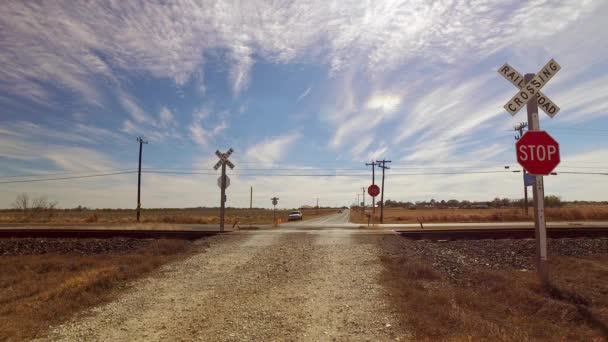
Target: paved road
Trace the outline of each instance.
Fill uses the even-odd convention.
[[[43,340],[62,341],[163,341],[169,340],[232,341],[394,341],[409,339],[401,330],[396,329],[400,323],[391,309],[385,291],[379,280],[383,268],[380,258],[387,235],[365,234],[363,230],[345,229],[311,230],[294,227],[294,229],[240,232],[212,237],[201,241],[200,252],[186,260],[170,265],[150,278],[135,282],[118,300],[83,313],[72,321],[56,328]]]
[[[343,212],[319,217],[308,220],[289,222],[280,225],[283,228],[300,228],[305,227],[309,228],[324,227],[330,227],[333,225],[337,225],[346,228],[350,226],[354,227],[358,227],[358,224],[353,224],[349,222],[350,214],[350,210],[343,210]]]

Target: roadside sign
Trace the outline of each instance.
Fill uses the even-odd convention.
[[[227,197],[225,193],[226,188],[230,185],[230,180],[226,173],[226,166],[230,167],[232,170],[235,166],[228,158],[234,151],[231,147],[226,153],[222,153],[218,150],[216,150],[215,154],[220,160],[214,165],[214,169],[217,170],[222,166],[221,175],[218,179],[218,186],[221,190],[220,201],[220,230],[223,231],[224,230],[225,216],[225,203]],[[222,188],[222,177],[225,177],[225,183]]]
[[[226,177],[225,186],[225,188],[228,188],[230,184],[230,178],[228,176],[224,176]],[[221,190],[222,182],[222,176],[218,177],[217,182],[218,188],[219,186]]]
[[[523,135],[521,139],[517,141],[516,146],[517,159],[520,165],[531,175],[549,175],[560,162],[559,145],[549,134],[544,131],[528,131]]]
[[[373,184],[368,187],[368,193],[371,197],[375,197],[379,195],[380,191],[380,190],[379,186]]]
[[[506,62],[498,71],[503,77],[509,81],[520,90],[524,90],[526,84],[524,80],[524,76],[520,74],[517,70],[512,67]],[[554,103],[545,95],[540,91],[536,92],[536,97],[538,105],[544,112],[552,118],[554,116],[560,111],[560,108]]]
[[[223,165],[227,165],[230,169],[234,169],[234,164],[228,159],[229,157],[234,151],[231,147],[226,153],[222,153],[218,150],[217,149],[215,153],[219,160],[214,166],[215,171],[216,170]]]
[[[560,109],[543,94],[540,91],[546,84],[562,67],[552,58],[529,82],[522,84],[523,77],[507,64],[504,65],[497,71],[521,90],[516,94],[504,105],[504,109],[514,116],[532,97],[537,97],[539,106],[551,117],[555,116]]]
[[[534,186],[535,178],[535,176],[528,173],[524,171],[524,184],[526,187],[529,186]]]
[[[562,67],[553,58],[536,74],[528,73],[523,76],[506,63],[497,71],[518,88],[519,92],[508,101],[503,108],[513,116],[525,105],[527,109],[528,126],[529,130],[516,142],[516,153],[518,162],[530,175],[524,174],[524,183],[527,194],[527,186],[532,185],[534,204],[534,215],[537,271],[542,284],[545,288],[549,287],[546,221],[544,206],[544,183],[543,176],[550,174],[560,161],[559,145],[550,135],[540,129],[538,110],[539,105],[552,119],[559,112],[559,108],[540,91],[546,84]]]
[[[278,197],[275,197],[271,198],[271,199],[273,206],[276,206],[278,203],[279,198]]]

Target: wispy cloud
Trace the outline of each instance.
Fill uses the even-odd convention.
[[[264,140],[250,147],[245,154],[248,161],[266,165],[270,165],[282,159],[299,137],[299,133],[291,133],[286,135],[276,137]]]
[[[538,41],[566,30],[571,23],[598,9],[602,1],[555,1],[551,3],[552,12],[561,14],[544,18],[542,30],[535,18],[543,13],[545,1],[490,6],[466,3],[455,6],[448,1],[430,2],[423,0],[410,1],[342,2],[338,4],[320,0],[305,3],[297,2],[283,4],[280,8],[269,2],[205,3],[178,1],[171,5],[150,2],[143,6],[137,3],[121,2],[109,4],[97,2],[75,4],[71,1],[56,1],[33,4],[16,1],[4,2],[0,22],[4,33],[0,38],[3,53],[0,57],[0,75],[2,89],[17,95],[26,94],[43,101],[54,93],[41,84],[55,81],[65,88],[83,95],[89,102],[102,103],[104,96],[91,80],[100,76],[114,83],[120,78],[115,70],[139,70],[156,77],[169,77],[178,85],[184,85],[203,66],[205,51],[227,49],[231,63],[230,76],[234,94],[238,95],[249,83],[249,73],[254,64],[254,54],[281,63],[297,60],[322,60],[335,70],[364,67],[371,72],[395,69],[408,60],[453,63],[463,58],[486,56],[504,47],[524,41]]]
[[[312,86],[309,86],[304,92],[300,94],[296,101],[296,103],[298,103],[308,95],[312,89]]]
[[[188,128],[189,130],[191,139],[201,146],[208,146],[209,140],[217,136],[222,132],[229,127],[228,122],[228,118],[230,114],[228,111],[214,112],[209,108],[205,107],[195,111],[192,116],[192,121]]]

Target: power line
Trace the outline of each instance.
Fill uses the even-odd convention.
[[[108,172],[129,171],[133,171],[138,170],[135,168],[120,168],[116,169],[97,170],[83,171],[66,172],[54,173],[34,174],[14,175],[10,175],[0,176],[0,178],[17,178],[38,177],[56,176],[65,175],[75,175],[80,174],[97,173]]]
[[[62,180],[75,179],[88,178],[108,176],[118,175],[125,174],[130,174],[137,173],[137,171],[128,171],[126,172],[121,172],[101,174],[91,175],[78,176],[66,177],[52,178],[34,179],[24,180],[8,181],[4,181],[0,182],[0,184],[23,183],[36,182],[51,181]]]
[[[128,171],[124,172],[120,172],[100,174],[67,177],[49,178],[34,179],[10,181],[1,181],[0,184],[25,183],[64,180],[101,177],[137,173],[137,171]],[[258,174],[234,173],[234,175],[245,176],[272,177],[332,177],[336,178],[343,177],[369,177],[369,175],[363,174]],[[409,173],[390,173],[391,176],[424,176],[447,175],[460,175],[483,174],[514,173],[520,173],[519,169],[514,171],[474,171],[452,172]],[[191,175],[217,175],[214,173],[180,172],[145,171],[141,173],[164,174]],[[608,175],[608,173],[592,172],[574,172],[562,171],[555,174],[595,175]]]

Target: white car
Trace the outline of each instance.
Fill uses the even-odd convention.
[[[291,211],[293,212],[289,212],[288,217],[288,221],[293,221],[302,220],[303,218],[303,216],[301,212],[299,211]]]

